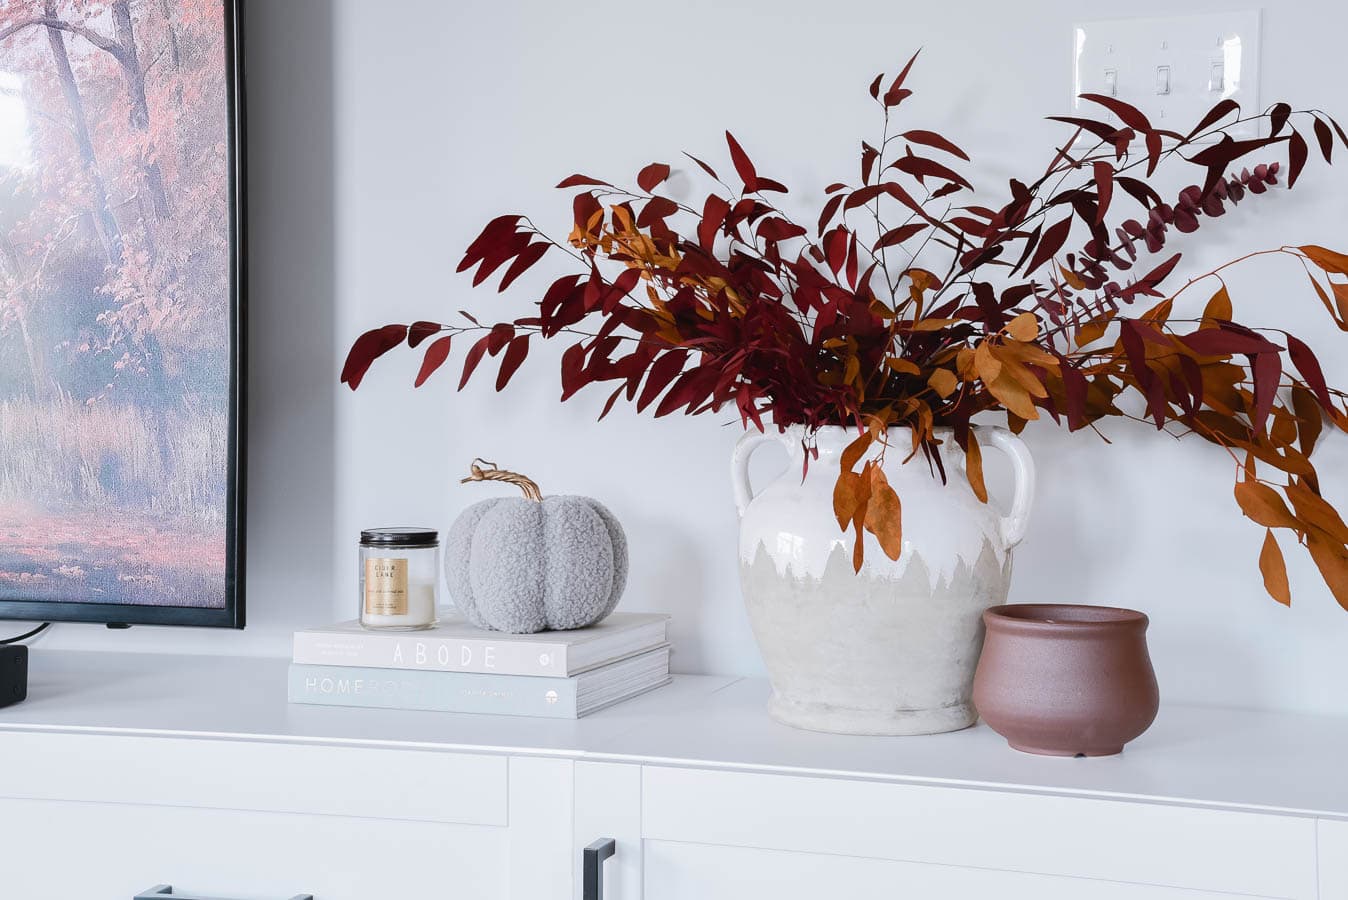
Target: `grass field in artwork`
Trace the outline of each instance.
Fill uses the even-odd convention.
[[[0,401],[0,595],[21,595],[26,598],[163,605],[214,605],[220,602],[225,561],[223,472],[227,453],[224,412],[186,407],[162,416],[135,406],[106,404],[79,408],[67,400],[38,405],[24,401]]]

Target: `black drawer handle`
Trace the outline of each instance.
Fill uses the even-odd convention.
[[[616,854],[616,841],[610,838],[604,838],[595,841],[584,849],[583,866],[583,900],[603,900],[603,862]]]
[[[157,885],[137,895],[133,900],[153,900],[164,897],[173,897],[179,900],[209,900],[198,895],[179,894],[175,892],[171,885]],[[313,895],[307,894],[295,895],[291,900],[313,900]]]

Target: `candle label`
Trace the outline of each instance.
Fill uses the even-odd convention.
[[[364,603],[365,613],[373,615],[408,615],[408,560],[404,558],[366,558],[365,563],[365,584]]]

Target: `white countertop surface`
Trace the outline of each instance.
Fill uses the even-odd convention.
[[[0,758],[5,730],[31,730],[400,747],[427,750],[522,754],[878,780],[1280,812],[1348,819],[1348,719],[1199,707],[1163,706],[1154,727],[1117,757],[1088,759],[1046,758],[1017,753],[985,725],[946,735],[898,738],[862,738],[800,731],[769,720],[765,710],[770,688],[764,680],[678,675],[671,685],[577,721],[298,705],[286,703],[286,659],[247,657],[208,657],[38,650],[31,652],[29,699],[0,711]]]

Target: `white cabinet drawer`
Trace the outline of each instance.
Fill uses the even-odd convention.
[[[1069,877],[854,857],[658,841],[645,842],[645,900],[742,900],[746,897],[770,897],[774,900],[816,900],[834,897],[850,900],[893,900],[907,896],[924,900],[967,900],[972,897],[1004,900],[1230,900],[1231,894]],[[1242,895],[1242,900],[1254,900],[1253,895]]]
[[[176,892],[242,900],[285,900],[299,893],[312,893],[317,900],[377,900],[394,897],[493,900],[506,897],[508,838],[506,828],[301,814],[41,800],[0,800],[0,872],[4,873],[3,897],[30,900],[126,900],[157,884],[172,884]]]
[[[506,825],[508,815],[507,760],[502,757],[409,750],[149,737],[10,732],[0,734],[0,797],[103,802],[337,815],[483,825]]]
[[[1320,893],[1321,900],[1348,900],[1348,821],[1330,820],[1322,820],[1318,822]]]
[[[1310,900],[1316,896],[1315,820],[1310,819],[1111,801],[847,780],[649,767],[643,771],[642,837],[648,840],[792,851],[1085,879],[1203,891]]]

